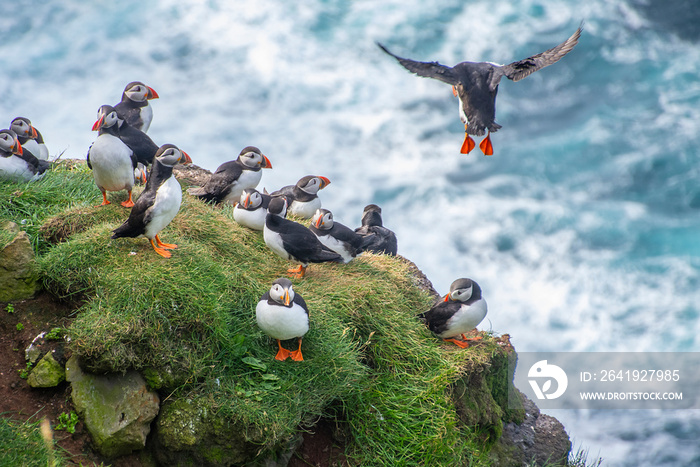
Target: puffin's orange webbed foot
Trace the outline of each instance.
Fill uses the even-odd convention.
[[[155,252],[160,255],[166,258],[170,258],[171,257],[171,253],[165,249],[161,248],[158,247],[153,239],[149,240]]]
[[[124,207],[125,207],[129,208],[134,206],[134,202],[132,200],[132,192],[130,191],[128,191],[128,198],[126,201],[119,203]]]
[[[103,202],[98,206],[103,206],[111,204],[108,200],[106,196],[106,192],[102,192],[103,196]]]
[[[293,353],[286,349],[281,346],[281,341],[278,339],[277,341],[279,349],[277,355],[276,353],[275,359],[279,361],[283,361],[290,357],[291,353]]]
[[[484,155],[489,156],[493,155],[493,147],[490,138],[490,132],[489,132],[486,137],[482,140],[480,144],[480,148]]]
[[[460,150],[460,153],[464,154],[468,154],[469,153],[474,149],[476,145],[473,139],[467,134],[465,134],[465,138]]]
[[[302,340],[303,339],[299,338],[299,346],[297,350],[289,352],[291,357],[293,361],[303,361],[303,355],[302,357],[301,346]]]
[[[453,338],[447,338],[449,339],[444,339],[444,341],[453,343],[459,347],[461,348],[465,348],[469,347],[469,343],[465,341],[460,340]]]
[[[155,235],[155,241],[158,247],[162,248],[163,249],[177,249],[178,245],[177,244],[173,244],[163,243],[160,239],[158,235]]]
[[[287,273],[288,272],[290,276],[295,277],[300,279],[304,277],[307,268],[302,265],[300,265],[296,268],[288,269]]]

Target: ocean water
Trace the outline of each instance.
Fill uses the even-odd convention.
[[[309,174],[325,175],[333,182],[320,195],[337,220],[355,228],[367,203],[381,205],[386,225],[398,234],[399,253],[416,262],[443,294],[455,278],[469,276],[481,284],[490,312],[480,328],[508,334],[519,351],[700,351],[700,152],[700,3],[678,0],[564,0],[308,1],[304,2],[187,0],[133,1],[30,0],[5,4],[0,22],[0,121],[26,115],[43,134],[52,155],[83,158],[96,135],[90,131],[99,105],[118,102],[125,84],[140,79],[159,93],[149,134],[158,144],[175,143],[189,153],[196,164],[212,170],[248,145],[258,145],[274,164],[260,184],[271,191]],[[700,466],[700,414],[696,411],[644,411],[550,412],[562,420],[575,443],[615,466]],[[400,56],[452,65],[464,60],[508,63],[545,50],[566,39],[584,19],[586,28],[578,46],[558,63],[519,82],[501,81],[496,116],[503,129],[492,135],[495,156],[458,154],[464,132],[449,85],[409,74],[375,45],[378,40]]]

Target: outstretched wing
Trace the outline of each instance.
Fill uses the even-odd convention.
[[[545,67],[555,63],[571,51],[578,42],[581,34],[583,25],[581,25],[574,34],[562,43],[546,51],[522,60],[511,63],[502,67],[502,69],[506,77],[516,82]]]
[[[456,85],[459,81],[458,77],[453,68],[439,64],[438,62],[421,62],[403,58],[395,55],[392,53],[381,44],[377,42],[377,44],[384,52],[393,57],[404,67],[411,72],[423,77],[433,78],[452,85]]]

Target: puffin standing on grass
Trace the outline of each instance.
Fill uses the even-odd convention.
[[[125,207],[135,206],[132,200],[132,190],[134,183],[134,170],[137,166],[137,159],[134,153],[119,137],[119,118],[115,109],[108,105],[102,105],[98,111],[98,120],[93,124],[92,131],[98,131],[98,137],[90,147],[87,156],[87,165],[93,171],[94,181],[104,196],[101,205],[110,205],[106,195],[106,191],[115,191],[128,190],[128,199],[120,204]]]
[[[269,248],[282,258],[299,262],[299,267],[287,271],[297,278],[303,278],[309,263],[334,262],[342,263],[343,259],[340,255],[324,246],[310,230],[301,224],[286,219],[287,205],[286,199],[281,197],[271,199],[268,208],[268,212],[263,232],[264,241]]]
[[[546,51],[506,65],[501,65],[490,62],[463,62],[451,67],[442,65],[437,62],[420,62],[396,56],[381,44],[377,44],[383,51],[394,58],[409,71],[423,77],[433,78],[451,85],[455,96],[459,99],[460,118],[465,125],[465,139],[460,151],[464,154],[469,153],[475,146],[475,142],[469,135],[482,136],[487,129],[489,133],[480,143],[480,148],[485,155],[493,155],[493,149],[489,134],[501,128],[495,121],[495,102],[500,80],[504,76],[516,82],[545,67],[554,64],[571,51],[578,42],[582,31],[581,25],[575,33],[562,43]]]
[[[431,331],[444,340],[451,342],[462,348],[468,347],[471,340],[478,340],[482,337],[467,339],[464,334],[474,329],[485,317],[487,313],[487,305],[482,296],[481,287],[474,281],[467,278],[461,278],[456,280],[451,284],[450,291],[443,300],[426,312],[421,314],[419,318],[423,319]],[[459,335],[463,339],[456,339]]]
[[[181,204],[182,196],[181,186],[173,175],[173,166],[179,163],[191,163],[192,161],[188,154],[171,144],[162,145],[156,154],[151,171],[144,190],[135,203],[127,220],[119,228],[115,229],[111,238],[115,239],[123,237],[135,238],[141,236],[147,237],[156,253],[166,258],[171,257],[170,249],[176,249],[177,245],[163,243],[159,237],[159,232],[169,224],[178,212]]]
[[[38,159],[28,151],[24,151],[15,132],[9,129],[0,130],[0,179],[28,181],[36,180],[42,177],[50,165],[49,162]]]
[[[121,102],[114,106],[121,118],[125,120],[131,126],[145,133],[148,131],[153,117],[153,111],[148,101],[159,97],[155,90],[147,86],[141,82],[136,81],[127,84],[123,92]]]
[[[339,254],[345,263],[349,262],[360,253],[364,240],[364,238],[351,229],[340,223],[334,221],[332,212],[326,209],[318,209],[313,217],[309,228],[320,241],[323,245]]]
[[[321,201],[318,195],[318,191],[330,184],[330,180],[326,177],[309,175],[301,178],[295,185],[288,185],[270,194],[273,197],[283,197],[287,199],[289,213],[306,219],[311,218],[317,210],[321,208]]]
[[[253,188],[246,188],[241,194],[239,202],[233,209],[233,218],[239,224],[254,230],[263,231],[267,214],[267,210],[271,197],[267,194],[261,193]]]
[[[361,247],[362,251],[367,251],[380,254],[397,255],[397,239],[394,232],[384,227],[381,214],[381,208],[373,203],[364,207],[361,223],[361,227],[356,228],[354,231],[364,238],[363,243]]]
[[[256,188],[262,176],[261,169],[266,168],[272,169],[271,161],[256,147],[248,146],[241,151],[237,159],[220,165],[203,187],[190,188],[186,191],[191,195],[196,196],[207,202],[235,204],[239,201],[242,191],[247,188]]]
[[[265,334],[277,340],[279,350],[275,357],[276,360],[283,361],[290,357],[295,361],[303,361],[301,349],[302,339],[309,329],[309,318],[307,305],[302,297],[294,292],[291,280],[284,278],[280,278],[274,281],[269,291],[262,296],[256,307],[256,321]],[[281,340],[298,338],[298,350],[290,351],[282,347]]]
[[[10,129],[16,133],[24,151],[30,151],[37,159],[44,160],[48,160],[49,152],[41,134],[32,124],[28,118],[22,117],[17,117],[11,121]]]

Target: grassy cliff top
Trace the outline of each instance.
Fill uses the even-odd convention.
[[[128,210],[118,204],[126,194],[109,194],[112,204],[100,207],[101,195],[84,164],[66,160],[39,181],[30,184],[0,183],[0,198],[9,200],[0,207],[0,219],[13,220],[31,235],[38,256],[38,266],[45,288],[53,295],[76,302],[77,313],[68,331],[71,350],[81,356],[88,369],[97,372],[122,372],[132,368],[141,371],[164,398],[189,398],[206,400],[211,407],[245,427],[248,438],[264,447],[273,445],[325,415],[341,416],[349,434],[348,457],[359,465],[482,465],[485,461],[483,433],[460,424],[449,389],[462,375],[487,368],[493,355],[505,350],[491,337],[465,350],[440,343],[414,315],[431,307],[434,298],[419,286],[411,263],[400,257],[366,254],[347,264],[312,264],[303,280],[294,279],[294,290],[306,300],[310,311],[310,330],[303,341],[304,363],[275,361],[276,344],[259,330],[255,322],[255,305],[274,279],[282,276],[293,264],[278,257],[265,246],[261,233],[245,229],[233,221],[231,207],[215,208],[184,194],[181,211],[161,235],[163,241],[180,245],[169,260],[156,255],[146,239],[110,239],[111,232],[128,217]]]

